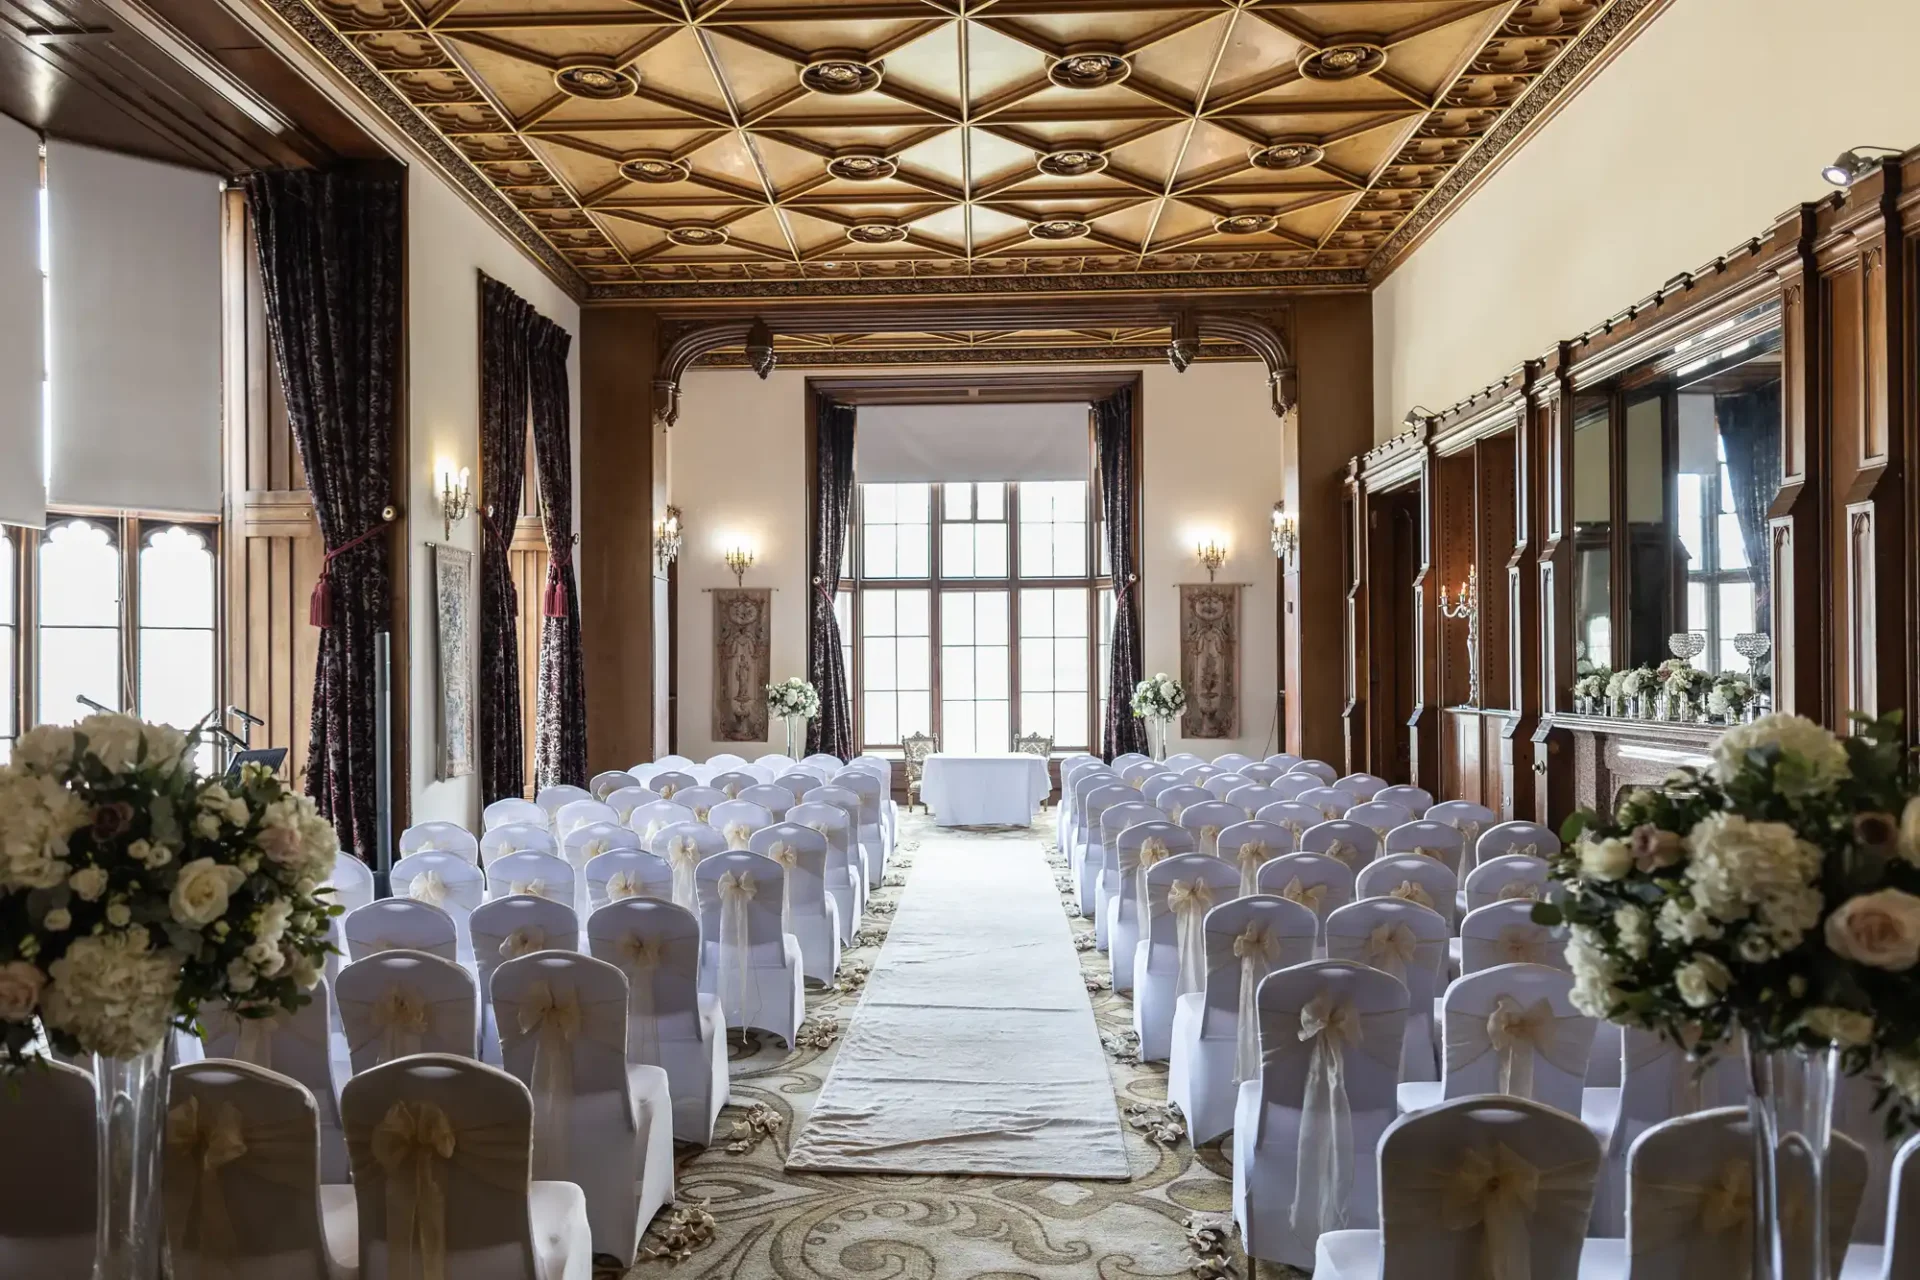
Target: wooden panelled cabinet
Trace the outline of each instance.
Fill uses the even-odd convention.
[[[1843,730],[1850,714],[1902,707],[1914,727],[1920,651],[1920,479],[1906,463],[1919,444],[1909,382],[1919,366],[1911,247],[1920,234],[1920,153],[1909,153],[1831,198],[1792,210],[1755,238],[1354,461],[1348,479],[1354,569],[1346,634],[1348,669],[1371,674],[1349,714],[1349,766],[1555,824],[1576,807],[1611,804],[1622,787],[1659,781],[1674,765],[1704,762],[1718,727],[1574,714],[1573,682],[1592,669],[1655,665],[1669,657],[1669,636],[1692,632],[1705,647],[1694,663],[1709,671],[1750,669],[1735,636],[1766,632],[1773,651],[1758,668],[1776,705]],[[1455,602],[1469,571],[1480,584],[1471,642]]]

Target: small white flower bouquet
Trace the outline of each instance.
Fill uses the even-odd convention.
[[[1739,1028],[1759,1050],[1839,1048],[1848,1073],[1868,1073],[1884,1084],[1890,1125],[1907,1129],[1920,1122],[1920,791],[1895,711],[1843,739],[1799,716],[1771,715],[1724,732],[1706,772],[1680,770],[1662,788],[1631,791],[1611,817],[1582,813],[1570,820],[1554,875],[1566,890],[1562,902],[1535,906],[1537,922],[1572,926],[1567,953],[1575,978],[1573,1001],[1584,1013],[1655,1031],[1699,1056],[1709,1056]]]
[[[1714,681],[1707,694],[1707,708],[1710,713],[1730,719],[1739,718],[1759,695],[1759,691],[1745,674],[1737,672],[1722,672]]]
[[[1658,682],[1661,690],[1668,694],[1694,699],[1704,696],[1710,686],[1712,677],[1705,671],[1680,658],[1671,658],[1661,664],[1657,671]]]
[[[1596,667],[1577,678],[1573,683],[1572,692],[1575,697],[1597,701],[1607,696],[1609,684],[1614,674],[1610,668],[1602,667]]]
[[[39,726],[19,738],[10,766],[0,767],[0,1066],[23,1064],[41,1024],[54,1049],[129,1059],[158,1047],[171,1026],[189,1026],[203,1004],[226,1004],[244,1016],[265,1016],[306,1005],[328,951],[328,919],[339,912],[325,887],[338,846],[334,830],[306,797],[291,793],[267,770],[250,766],[231,788],[194,771],[190,736],[125,715],[103,713],[69,727]]]
[[[820,711],[820,699],[814,686],[802,678],[795,677],[766,687],[769,713],[782,718],[797,717],[803,719],[814,719]]]
[[[1619,695],[1630,698],[1649,696],[1656,691],[1659,681],[1659,675],[1655,668],[1643,665],[1619,673]]]
[[[1140,681],[1135,687],[1131,701],[1132,713],[1138,718],[1171,719],[1185,708],[1187,700],[1185,692],[1179,681],[1164,673]]]

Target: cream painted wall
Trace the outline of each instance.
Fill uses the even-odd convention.
[[[1920,83],[1905,61],[1920,34],[1920,6],[1871,0],[1679,0],[1657,18],[1374,292],[1376,436],[1384,439],[1414,404],[1441,409],[1658,288],[1676,273],[1695,268],[1764,230],[1775,215],[1830,191],[1818,170],[1845,147],[1870,144],[1904,148],[1920,140]]]
[[[1248,582],[1242,612],[1241,737],[1186,745],[1205,754],[1258,750],[1273,740],[1276,681],[1274,629],[1276,573],[1266,536],[1271,505],[1282,490],[1281,428],[1270,410],[1264,369],[1256,363],[1198,364],[1182,375],[1161,364],[1144,368],[1142,579],[1144,661],[1147,672],[1178,670],[1177,581],[1205,581],[1194,555],[1195,543],[1213,535],[1231,550],[1220,580]],[[770,744],[715,744],[711,734],[711,588],[734,582],[720,557],[733,541],[747,540],[758,555],[745,584],[774,587],[771,675],[775,681],[805,673],[805,379],[811,371],[777,371],[764,383],[747,370],[694,370],[685,378],[679,422],[670,435],[671,500],[682,509],[689,533],[679,566],[679,750],[697,760],[726,749],[748,756],[783,747],[781,727],[770,725]],[[986,380],[1009,370],[916,368],[916,373],[971,373]]]
[[[540,312],[577,336],[579,331],[579,308],[512,243],[497,232],[435,173],[413,165],[408,180],[408,368],[409,477],[408,524],[411,653],[408,715],[412,821],[449,820],[473,827],[480,818],[481,800],[477,775],[437,782],[440,736],[438,722],[439,674],[433,607],[431,543],[443,540],[436,479],[441,464],[470,468],[478,476],[479,360],[478,272],[483,271],[513,288]],[[577,342],[569,360],[577,528],[579,387]],[[481,535],[477,513],[454,528],[451,544],[474,552],[477,558]],[[476,493],[476,510],[485,497]]]

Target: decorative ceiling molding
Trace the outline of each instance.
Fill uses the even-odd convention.
[[[1654,0],[1040,0],[956,6],[943,0],[719,0],[701,4],[614,0],[598,5],[532,0],[228,0],[269,7],[585,301],[819,299],[953,294],[1182,293],[1364,288],[1577,81]]]
[[[780,353],[781,366],[796,368],[876,367],[931,365],[944,366],[987,364],[998,366],[1058,363],[1087,364],[1154,364],[1166,358],[1165,343],[1110,344],[967,347],[954,349],[898,348],[806,350]],[[743,351],[718,351],[696,360],[694,368],[744,369],[749,366]],[[1244,347],[1208,347],[1198,362],[1251,360],[1256,357]]]

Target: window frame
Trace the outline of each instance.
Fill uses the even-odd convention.
[[[928,574],[924,578],[867,577],[865,536],[867,485],[856,477],[853,510],[846,536],[851,553],[834,590],[849,593],[852,637],[849,680],[856,744],[859,751],[898,752],[902,743],[868,741],[866,731],[864,672],[864,594],[866,590],[927,590],[929,597],[930,673],[929,733],[944,741],[941,665],[941,601],[946,592],[1001,592],[1008,598],[1008,694],[1010,735],[1025,733],[1022,716],[1020,600],[1023,589],[1084,589],[1087,601],[1087,668],[1089,675],[1084,742],[1060,742],[1056,728],[1055,753],[1098,749],[1101,729],[1101,684],[1106,674],[1099,664],[1101,594],[1114,590],[1111,572],[1102,572],[1100,549],[1105,526],[1098,516],[1098,496],[1091,476],[1086,481],[1086,506],[1083,527],[1086,573],[1079,576],[1022,577],[1020,481],[1007,481],[1003,516],[1008,532],[1007,575],[999,577],[946,577],[944,571],[945,484],[929,481]]]
[[[225,553],[222,520],[217,516],[49,507],[45,527],[7,525],[8,539],[0,551],[14,558],[13,612],[15,631],[13,717],[18,733],[43,723],[39,704],[40,610],[40,547],[48,531],[70,521],[86,521],[107,527],[118,554],[120,598],[119,613],[119,678],[114,698],[128,714],[139,714],[141,552],[149,533],[177,524],[205,537],[212,557],[213,595],[214,710],[225,706],[228,688]],[[222,764],[226,752],[217,752]]]

